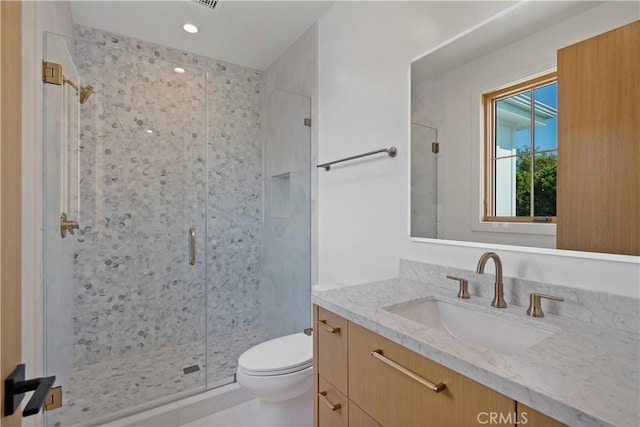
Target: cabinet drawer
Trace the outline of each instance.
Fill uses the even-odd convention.
[[[479,424],[478,419],[485,413],[493,413],[504,414],[497,420],[505,420],[504,424],[496,423],[492,425],[513,425],[515,414],[515,402],[500,394],[390,341],[356,325],[349,324],[349,398],[369,414],[383,426],[439,426],[444,427],[475,426]],[[437,392],[428,387],[428,381],[434,384],[443,383],[445,387]],[[377,355],[372,355],[373,350],[378,350]]]
[[[351,400],[349,403],[349,427],[382,427],[381,425],[354,403]]]
[[[535,410],[517,401],[517,412],[518,416],[519,424],[528,426],[533,427],[566,427],[566,425]]]
[[[318,378],[318,392],[316,397],[318,408],[318,427],[347,427],[349,424],[349,400],[335,387],[321,376]]]
[[[344,394],[348,396],[347,359],[347,346],[348,322],[343,318],[320,307],[317,307],[317,321],[314,329],[317,333],[317,342],[318,374],[322,376]]]

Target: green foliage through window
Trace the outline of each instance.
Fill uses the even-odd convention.
[[[557,159],[557,155],[544,153],[535,157],[535,169],[533,178],[534,198],[534,212],[536,216],[556,216],[556,190],[557,184],[556,179]],[[531,169],[532,156],[524,154],[518,157],[516,164],[516,216],[529,216],[531,211],[530,207],[531,199]]]
[[[490,164],[487,179],[492,185],[486,188],[492,193],[487,195],[487,217],[498,217],[502,220],[511,217],[556,217],[557,129],[557,83],[555,74],[551,73],[483,95],[489,127],[487,134],[488,153]]]

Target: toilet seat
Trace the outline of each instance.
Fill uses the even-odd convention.
[[[299,333],[270,340],[257,345],[246,351],[239,357],[238,364],[238,371],[251,376],[271,376],[288,374],[304,370],[312,366],[313,360],[313,350],[312,337],[302,333]]]

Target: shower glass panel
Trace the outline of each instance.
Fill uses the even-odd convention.
[[[46,33],[45,60],[60,64],[68,84],[44,84],[45,130],[44,165],[45,183],[44,212],[45,374],[56,376],[63,395],[63,407],[46,412],[46,426],[98,425],[234,381],[239,354],[264,340],[299,332],[310,325],[311,254],[311,129],[303,123],[311,114],[311,98],[264,87],[258,71],[85,27],[78,27],[73,41],[58,35]],[[60,213],[80,224],[74,234],[60,235]],[[83,104],[78,96],[87,84],[94,88]]]
[[[208,230],[210,237],[211,262],[208,280],[208,386],[213,387],[230,381],[237,368],[238,357],[249,348],[268,339],[301,332],[310,325],[311,256],[310,229],[311,210],[310,205],[311,128],[304,125],[304,119],[311,117],[311,102],[309,97],[261,87],[261,110],[256,112],[255,103],[245,101],[235,112],[225,108],[210,117],[210,131],[212,147],[210,151],[209,213]],[[245,100],[252,86],[246,82],[234,82],[230,85],[211,74],[209,88],[213,97],[230,97]],[[248,119],[235,121],[244,123],[242,132],[233,129],[234,114],[246,115]],[[256,123],[257,116],[261,118],[259,132]]]
[[[299,333],[311,325],[311,292],[311,205],[311,172],[311,127],[304,125],[305,118],[311,118],[311,98],[281,90],[265,89],[263,101],[263,127],[265,159],[265,222],[263,230],[263,282],[261,296],[264,306],[261,323],[270,337]]]
[[[73,87],[66,83],[62,85],[44,84],[44,91],[44,192],[44,233],[43,238],[44,254],[44,306],[45,370],[47,375],[56,375],[56,386],[61,386],[65,392],[71,389],[71,378],[73,370],[74,315],[74,304],[75,288],[73,276],[73,266],[75,249],[73,236],[61,237],[61,214],[65,212],[70,220],[78,220],[78,186],[79,180],[77,168],[78,148],[78,100]],[[80,82],[71,55],[72,47],[69,39],[55,34],[47,33],[45,37],[46,60],[61,65],[65,78],[76,83]]]
[[[417,123],[411,123],[411,236],[427,238],[439,238],[442,226],[438,213],[438,158],[439,154],[432,151],[432,143],[437,142],[437,129]]]
[[[77,39],[74,50],[68,39],[47,33],[45,60],[61,63],[66,78],[95,87],[89,99],[81,106],[72,87],[45,84],[45,211],[45,249],[46,373],[56,375],[63,388],[63,407],[47,413],[47,425],[97,424],[206,389],[206,332],[205,328],[206,296],[205,194],[206,180],[206,72],[180,65],[185,73],[174,72],[175,63]],[[61,238],[59,216],[63,209],[74,212],[72,188],[79,188],[75,211],[80,230]],[[79,108],[80,132],[68,116],[78,117]],[[73,165],[79,165],[79,183]]]

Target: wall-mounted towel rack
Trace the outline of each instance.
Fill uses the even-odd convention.
[[[338,163],[347,161],[367,156],[380,153],[387,153],[391,157],[395,157],[397,153],[397,147],[390,147],[361,154],[341,159],[334,161],[321,164],[317,165],[318,168],[323,167],[326,171],[330,170],[331,165]]]

